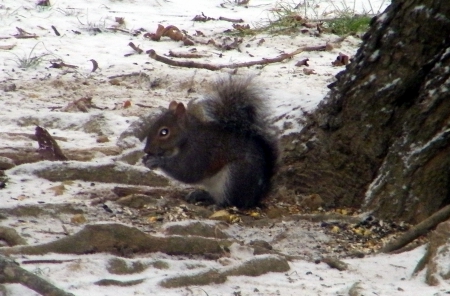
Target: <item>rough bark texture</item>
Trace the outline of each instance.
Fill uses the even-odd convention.
[[[372,20],[371,28],[364,37],[362,46],[347,69],[339,74],[327,97],[308,121],[299,135],[291,135],[283,139],[286,149],[284,156],[285,167],[281,170],[279,181],[282,185],[301,194],[318,193],[329,206],[340,206],[361,207],[366,210],[374,210],[380,217],[419,222],[450,202],[450,100],[448,96],[450,84],[450,1],[428,0],[394,0],[385,12]]]

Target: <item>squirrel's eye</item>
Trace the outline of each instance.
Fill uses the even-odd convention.
[[[169,129],[165,127],[164,127],[160,129],[159,132],[159,136],[163,137],[167,137],[169,134]]]

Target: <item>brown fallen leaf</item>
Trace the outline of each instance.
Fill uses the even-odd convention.
[[[36,5],[41,6],[51,6],[50,1],[48,0],[39,0]]]
[[[64,192],[66,188],[65,188],[64,184],[62,184],[48,188],[48,190],[54,191],[54,195],[57,196],[62,195]]]
[[[201,15],[196,15],[192,20],[192,21],[207,22],[205,21],[216,20],[213,18],[205,16],[203,12],[202,13]]]
[[[303,68],[303,73],[306,75],[316,74],[315,70],[308,68]]]
[[[233,28],[239,31],[243,31],[251,29],[250,28],[250,26],[248,24],[242,25],[235,23],[231,26],[233,26]]]
[[[196,30],[196,34],[195,32],[194,36],[199,37],[206,37],[204,33],[202,31]]]
[[[131,101],[130,100],[126,100],[123,104],[123,108],[127,108],[131,107]]]
[[[300,61],[295,64],[296,67],[305,66],[309,67],[308,63],[309,59],[307,58],[305,59],[304,59]]]
[[[63,153],[55,139],[49,134],[47,130],[39,126],[36,126],[35,131],[35,135],[37,139],[38,145],[39,145],[38,152],[43,159],[55,161],[56,160],[62,161],[63,160],[69,160]]]
[[[183,41],[184,45],[194,45],[194,42],[191,40],[184,34],[175,26],[171,25],[165,27],[159,24],[157,29],[155,33],[148,33],[144,34],[144,37],[149,38],[154,41],[159,41],[162,36],[166,36],[170,38],[175,41]]]
[[[78,111],[85,112],[89,112],[89,108],[93,107],[92,98],[93,97],[84,97],[79,99],[71,102],[60,110],[63,112],[80,112]]]
[[[115,17],[115,21],[120,25],[123,25],[125,23],[124,18],[125,17]]]
[[[71,217],[71,223],[78,224],[83,224],[87,222],[87,220],[83,214],[75,214],[75,215]]]
[[[349,56],[342,53],[339,53],[339,54],[335,61],[332,62],[332,65],[335,66],[343,66],[348,64],[349,62]]]
[[[51,64],[50,68],[61,68],[65,67],[70,68],[78,68],[78,66],[67,64],[61,61],[50,61],[50,62],[52,65]]]

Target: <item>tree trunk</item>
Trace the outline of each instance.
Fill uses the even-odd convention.
[[[355,207],[373,211],[382,218],[419,222],[450,202],[450,1],[432,0],[394,0],[385,12],[372,20],[370,29],[363,38],[363,44],[346,70],[337,75],[337,81],[330,86],[331,91],[308,120],[300,134],[290,135],[283,139],[285,151],[278,181],[288,189],[294,190],[298,194],[318,193],[329,206]]]

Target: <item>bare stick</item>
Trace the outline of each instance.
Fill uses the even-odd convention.
[[[241,63],[237,63],[225,65],[215,65],[203,63],[199,63],[191,61],[175,61],[165,57],[159,55],[152,49],[147,51],[147,52],[151,58],[169,65],[181,67],[196,68],[208,69],[209,70],[214,71],[225,68],[231,68],[233,69],[243,67],[248,67],[256,65],[263,65],[280,62],[293,57],[293,56],[305,51],[322,51],[326,50],[326,45],[322,45],[324,46],[305,47],[300,48],[290,53],[286,53],[274,58],[269,58],[260,60]]]
[[[152,49],[146,52],[150,55],[150,57],[156,60],[169,65],[181,67],[196,68],[201,68],[211,70],[211,71],[215,71],[220,69],[223,67],[215,66],[210,64],[202,63],[198,63],[191,61],[175,61],[165,57],[156,54],[156,52]]]
[[[431,229],[438,225],[440,223],[450,218],[450,204],[441,209],[429,217],[413,227],[405,233],[400,237],[390,242],[379,251],[384,253],[388,253],[399,249],[405,246],[420,236],[426,233]]]
[[[169,56],[179,58],[200,58],[207,57],[209,56],[193,53],[178,53],[171,51],[169,51]]]
[[[242,19],[234,19],[223,17],[219,17],[219,20],[228,21],[228,22],[237,23],[242,23],[245,21]]]
[[[144,51],[138,47],[132,42],[131,41],[128,45],[139,54],[140,54]]]

